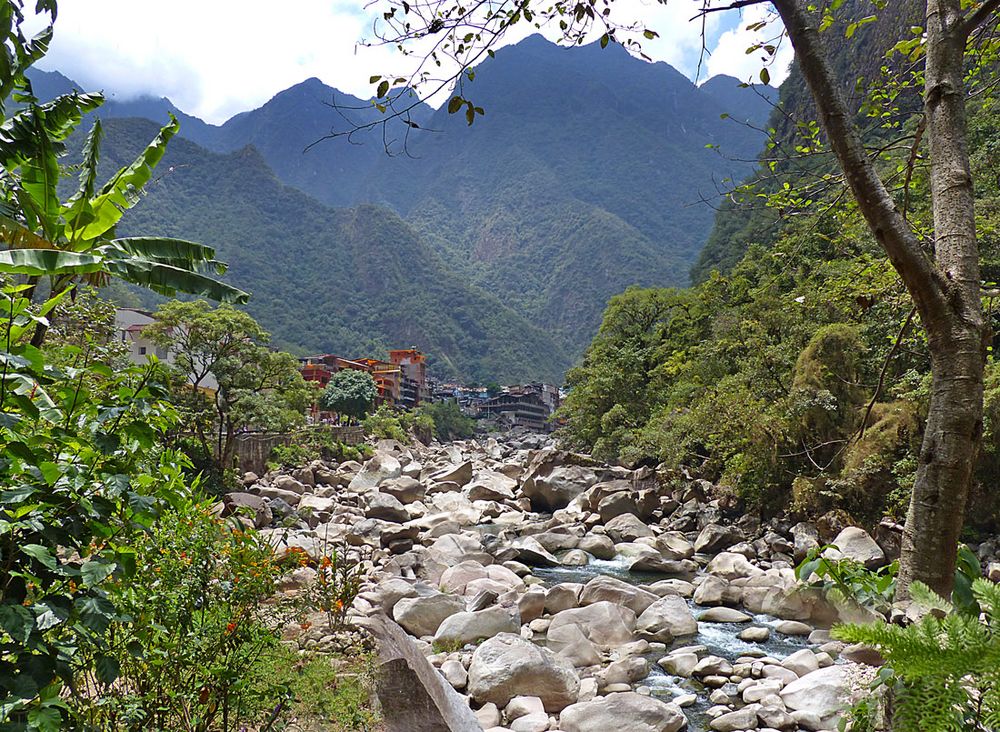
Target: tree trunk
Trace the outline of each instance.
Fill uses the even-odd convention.
[[[964,74],[965,37],[959,0],[928,0],[924,106],[931,161],[931,190],[934,222],[936,262],[947,283],[949,309],[932,321],[926,321],[932,365],[932,393],[916,479],[907,516],[902,545],[900,586],[905,588],[918,579],[948,598],[954,582],[957,546],[964,521],[967,498],[982,431],[983,371],[988,334],[981,306],[979,262],[974,213],[974,193],[967,146]]]
[[[929,259],[886,188],[863,145],[854,115],[845,104],[841,84],[833,74],[815,14],[800,0],[773,0],[795,49],[797,59],[819,111],[820,120],[866,221],[909,291],[928,336],[932,367],[932,395],[913,493],[904,534],[898,596],[905,599],[911,581],[920,580],[947,597],[952,591],[958,538],[964,521],[965,506],[982,428],[983,366],[987,334],[982,314],[972,184],[966,141],[963,60],[966,38],[958,0],[928,0],[925,111],[930,149],[936,263]]]

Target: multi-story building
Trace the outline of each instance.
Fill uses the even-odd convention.
[[[400,399],[401,405],[410,408],[418,406],[430,397],[426,369],[426,355],[415,348],[408,349],[394,349],[389,351],[389,361],[401,370]]]
[[[474,408],[479,416],[494,418],[511,426],[521,426],[541,432],[551,431],[550,418],[559,405],[559,390],[556,386],[536,382],[528,384],[507,387],[499,394],[483,401]]]

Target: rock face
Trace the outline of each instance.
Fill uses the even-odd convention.
[[[374,455],[354,477],[349,484],[350,490],[361,491],[377,488],[382,481],[400,477],[402,468],[398,459],[391,455],[379,452]]]
[[[467,688],[471,696],[480,703],[492,702],[501,708],[516,696],[537,696],[547,712],[558,712],[576,701],[580,686],[580,681],[570,662],[559,658],[550,651],[514,634],[502,633],[481,644],[474,653],[471,661]]]
[[[598,482],[598,475],[592,468],[594,463],[586,456],[560,451],[540,451],[529,464],[522,485],[522,492],[531,502],[532,507],[537,510],[552,511],[566,507],[575,498]]]
[[[520,629],[520,618],[516,608],[510,609],[498,605],[475,612],[460,612],[449,616],[442,621],[435,634],[435,643],[440,645],[455,646],[462,646],[503,633],[517,633]]]
[[[602,698],[575,704],[564,709],[559,719],[560,729],[564,732],[611,732],[616,730],[632,732],[677,732],[687,725],[686,717],[677,706],[632,692],[610,694]]]
[[[463,610],[465,605],[462,598],[442,593],[436,593],[428,595],[410,598],[403,598],[398,601],[393,609],[393,617],[396,622],[413,635],[419,637],[434,635],[443,621],[448,617]]]

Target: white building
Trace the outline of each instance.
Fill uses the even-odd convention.
[[[155,356],[159,361],[171,364],[175,362],[174,354],[168,349],[153,343],[144,333],[145,329],[155,321],[151,312],[132,308],[117,308],[115,315],[116,328],[119,339],[129,347],[128,357],[133,364],[143,365],[149,362],[151,356]],[[201,387],[213,391],[218,389],[218,382],[210,372],[201,382]]]

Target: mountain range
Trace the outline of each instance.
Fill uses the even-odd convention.
[[[382,129],[316,142],[331,132],[342,132],[379,115],[372,105],[311,79],[277,94],[267,103],[216,126],[184,113],[165,98],[111,99],[99,112],[106,125],[105,158],[108,167],[126,161],[173,112],[182,126],[142,204],[127,215],[122,231],[177,235],[211,244],[231,266],[229,279],[254,294],[248,310],[276,335],[279,344],[299,352],[329,351],[349,354],[396,345],[416,345],[434,354],[433,368],[445,377],[506,381],[542,378],[558,381],[593,336],[608,298],[631,285],[682,285],[711,228],[718,189],[750,172],[763,141],[760,132],[776,93],[771,87],[747,87],[731,77],[715,77],[699,87],[667,64],[638,61],[619,46],[562,48],[535,36],[499,51],[479,67],[462,92],[487,112],[469,127],[462,116],[421,104],[413,111],[420,126],[407,137],[405,154],[388,155],[383,140],[401,140],[406,128],[396,119]],[[79,86],[55,72],[35,72],[35,94],[44,99]]]

